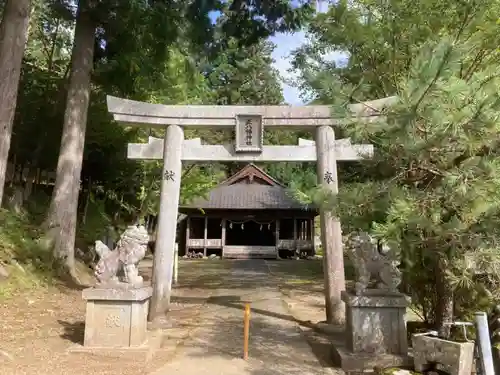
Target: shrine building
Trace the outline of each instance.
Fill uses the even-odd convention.
[[[179,256],[191,252],[202,253],[206,256],[213,254],[226,258],[272,258],[293,256],[296,252],[314,254],[314,219],[318,214],[317,208],[302,204],[293,199],[286,187],[254,164],[249,164],[210,191],[205,198],[196,199],[189,205],[179,207],[179,213],[185,215],[185,219],[181,221],[178,234],[179,248]]]

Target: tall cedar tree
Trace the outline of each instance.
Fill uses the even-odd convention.
[[[154,52],[158,52],[159,57],[168,58],[165,53],[167,44],[173,44],[177,39],[181,25],[179,19],[187,14],[195,14],[196,23],[181,24],[185,27],[194,29],[189,35],[196,37],[204,34],[210,36],[210,32],[198,33],[200,27],[207,31],[207,22],[198,22],[200,18],[206,21],[211,7],[227,11],[225,34],[230,37],[232,32],[245,31],[244,35],[239,35],[241,44],[248,46],[253,44],[263,37],[267,37],[277,31],[293,30],[299,27],[304,18],[302,14],[310,14],[312,8],[308,0],[303,7],[293,7],[292,2],[279,0],[253,6],[251,1],[211,2],[195,1],[185,3],[186,8],[179,2],[168,0],[159,1],[151,5],[140,0],[105,2],[98,0],[79,0],[78,5],[74,44],[72,54],[71,72],[64,121],[60,155],[58,161],[56,182],[46,222],[49,238],[53,244],[55,257],[63,260],[67,269],[71,273],[74,268],[74,247],[77,218],[78,197],[79,193],[86,125],[90,91],[91,75],[94,61],[101,53],[108,54],[112,44],[108,43],[104,49],[100,48],[102,43],[96,45],[97,34],[106,36],[106,27],[111,24],[115,27],[122,27],[119,7],[129,4],[138,5],[138,9],[147,10],[154,8],[161,17],[162,22],[155,22],[151,19],[148,25],[141,25],[152,29],[147,41]],[[210,41],[202,38],[201,42],[210,45]],[[171,19],[165,20],[163,15],[172,15]],[[67,5],[67,1],[57,0],[59,2]],[[181,8],[173,10],[176,6]],[[237,24],[241,25],[236,29]]]
[[[95,33],[96,25],[91,16],[90,0],[80,0],[77,13],[74,43],[72,53],[70,78],[65,110],[61,146],[57,166],[57,175],[47,221],[48,233],[53,242],[55,258],[62,259],[68,272],[72,273],[74,269],[74,245],[76,230],[78,201],[87,119],[87,111],[89,106],[91,73],[93,68]]]
[[[0,207],[2,202],[7,169],[7,165],[17,99],[22,60],[26,43],[31,7],[31,0],[7,0],[0,25]]]

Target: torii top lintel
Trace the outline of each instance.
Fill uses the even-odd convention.
[[[315,127],[325,125],[336,125],[342,123],[343,119],[332,117],[332,108],[327,105],[293,106],[282,105],[276,106],[251,106],[233,105],[229,106],[207,105],[168,105],[148,103],[108,96],[107,100],[108,110],[113,116],[115,120],[125,125],[156,127],[165,127],[169,125],[178,125],[194,127],[234,127],[237,116],[261,116],[263,126],[302,128]],[[386,98],[348,105],[353,117],[361,117],[363,121],[371,121],[380,116],[380,111],[386,106],[391,104],[395,101],[395,97],[386,97]]]

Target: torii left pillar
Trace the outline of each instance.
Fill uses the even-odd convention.
[[[157,228],[153,269],[153,278],[152,282],[153,290],[153,294],[150,302],[149,317],[150,321],[163,316],[169,307],[172,288],[172,276],[173,271],[172,264],[173,258],[175,254],[175,248],[177,225],[177,219],[180,193],[182,166],[182,147],[184,139],[184,133],[182,127],[175,125],[169,125],[166,129],[163,146],[163,161],[162,178],[160,196],[159,216]]]

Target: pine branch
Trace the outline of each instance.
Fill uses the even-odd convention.
[[[433,79],[424,91],[420,98],[417,101],[413,109],[413,113],[416,113],[419,106],[426,96],[431,89],[435,84],[440,77],[446,65],[449,61],[453,48],[460,38],[466,27],[472,19],[470,9],[471,11],[471,6],[467,6],[467,10],[462,22],[456,35],[453,43],[449,46]]]
[[[433,88],[437,81],[441,76],[445,67],[449,61],[449,59],[453,50],[453,45],[449,45],[439,66],[433,78],[419,98],[412,109],[412,113],[416,114],[419,106],[432,88]]]
[[[488,155],[495,151],[496,149],[500,148],[500,140],[495,143],[493,147],[483,146],[479,151],[474,153],[470,153],[466,152],[454,159],[452,163],[453,167],[459,167],[461,163],[462,163],[466,160],[472,157],[483,157]]]
[[[491,54],[491,50],[490,52],[488,52],[483,49],[482,48],[475,56],[469,67],[466,71],[461,78],[467,81],[471,78],[475,70],[488,54]]]

